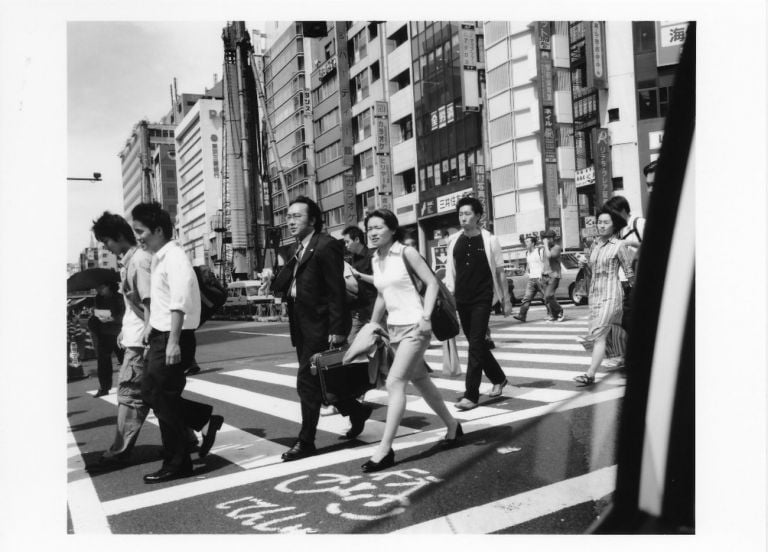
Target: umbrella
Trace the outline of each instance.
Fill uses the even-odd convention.
[[[120,274],[114,270],[102,268],[90,268],[74,274],[67,279],[67,292],[81,291],[85,291],[96,288],[98,285],[107,283],[120,281]]]

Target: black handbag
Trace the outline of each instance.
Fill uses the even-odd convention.
[[[435,303],[430,320],[432,327],[432,332],[439,341],[444,341],[453,338],[459,334],[460,327],[454,298],[443,282],[435,275],[438,285],[438,291]],[[419,278],[413,269],[404,253],[404,248],[401,254],[407,271],[418,293],[422,299],[422,304],[427,286]],[[434,273],[427,263],[429,270]]]

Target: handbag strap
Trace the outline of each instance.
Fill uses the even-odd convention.
[[[426,291],[426,287],[423,282],[419,279],[410,263],[407,258],[405,254],[405,250],[408,246],[401,248],[400,255],[403,261],[407,272],[417,292],[423,300]],[[421,286],[418,284],[421,283]]]

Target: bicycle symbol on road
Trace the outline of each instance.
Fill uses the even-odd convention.
[[[327,513],[351,520],[374,521],[402,514],[411,503],[410,496],[433,483],[442,482],[427,471],[415,468],[407,469],[377,473],[368,476],[321,473],[316,475],[317,479],[309,482],[310,475],[302,475],[282,482],[275,487],[277,491],[290,494],[316,494],[327,493],[341,500],[328,503],[325,509]]]

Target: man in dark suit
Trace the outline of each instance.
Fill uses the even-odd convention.
[[[301,403],[302,425],[298,439],[292,448],[282,455],[284,462],[311,456],[315,451],[314,440],[321,407],[321,391],[319,377],[310,372],[310,360],[313,355],[328,349],[329,345],[342,345],[351,323],[346,304],[346,294],[343,273],[343,247],[341,242],[322,232],[322,213],[314,200],[300,195],[291,202],[286,216],[291,234],[297,241],[296,253],[274,281],[273,290],[283,291],[287,300],[292,344],[296,347],[299,364],[297,388]],[[352,399],[335,403],[340,414],[350,417],[352,426],[345,436],[352,439],[359,435],[371,413],[371,408]]]

